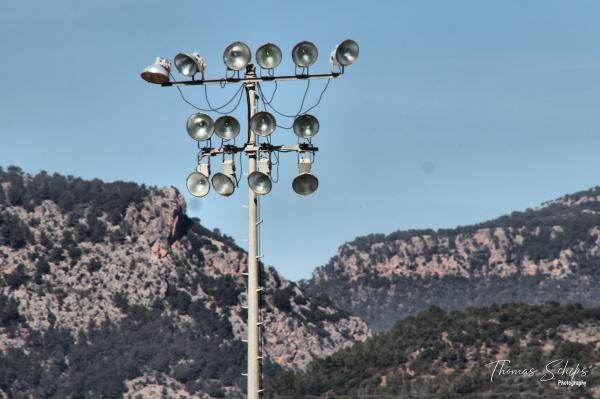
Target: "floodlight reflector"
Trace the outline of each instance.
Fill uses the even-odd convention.
[[[309,195],[313,193],[317,190],[318,186],[318,179],[314,175],[310,174],[311,167],[311,163],[309,159],[305,159],[301,158],[298,164],[299,169],[299,173],[294,179],[292,183],[293,190],[298,194],[305,196]]]
[[[299,137],[304,139],[308,139],[314,137],[318,133],[319,129],[319,123],[317,118],[312,115],[308,114],[304,114],[299,116],[294,120],[293,127],[294,133]]]
[[[282,59],[282,53],[280,49],[276,44],[268,43],[261,46],[256,52],[256,58],[257,62],[262,68],[267,69],[273,69],[277,67],[280,63]]]
[[[266,137],[272,134],[276,127],[276,122],[275,117],[270,113],[265,111],[261,111],[254,114],[250,121],[250,126],[253,132],[260,136]]]
[[[295,45],[292,51],[292,58],[295,65],[301,67],[308,67],[314,64],[318,57],[318,51],[316,46],[311,42],[307,41],[303,41]]]
[[[196,73],[201,72],[203,80],[204,76],[204,72],[206,64],[205,64],[204,60],[197,51],[192,53],[180,53],[175,56],[174,61],[176,67],[179,72],[185,76],[193,77]]]
[[[236,118],[228,115],[220,116],[215,122],[214,127],[215,132],[218,136],[224,140],[229,140],[235,138],[240,132],[240,125]]]
[[[357,59],[359,55],[359,47],[357,43],[351,39],[347,39],[338,45],[334,50],[332,57],[332,62],[337,65],[343,66],[344,67],[353,64]]]
[[[249,63],[251,59],[251,53],[249,47],[245,43],[237,41],[232,43],[224,49],[223,58],[224,62],[227,68],[231,70],[238,71],[245,67]]]
[[[191,115],[188,119],[186,123],[186,128],[189,136],[198,141],[202,141],[210,139],[213,133],[214,127],[214,123],[212,119],[209,115],[202,113],[198,112]]]
[[[159,57],[157,57],[154,64],[150,65],[142,71],[141,76],[144,80],[150,83],[159,84],[169,83],[169,75],[171,67],[171,63],[166,59]]]

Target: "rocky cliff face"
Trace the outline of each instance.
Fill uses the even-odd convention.
[[[229,237],[207,230],[197,220],[186,217],[183,197],[173,188],[148,188],[129,183],[106,183],[45,174],[30,176],[13,167],[0,173],[0,388],[9,394],[39,397],[118,397],[150,397],[157,392],[166,397],[238,397],[245,383],[240,374],[245,370],[245,309],[245,282],[246,254]],[[262,306],[265,364],[266,373],[278,368],[302,369],[312,360],[367,338],[371,332],[364,322],[338,309],[325,297],[310,297],[298,286],[280,277],[274,268],[262,268],[261,283],[265,289]],[[33,377],[28,374],[33,369],[38,370]]]
[[[397,232],[390,235],[371,235],[343,245],[329,263],[315,271],[311,280],[304,283],[304,287],[312,294],[326,293],[340,306],[360,316],[375,330],[384,330],[392,326],[395,321],[433,305],[448,309],[459,309],[469,306],[481,306],[493,303],[516,302],[540,303],[550,300],[564,302],[578,302],[588,305],[600,303],[600,291],[595,288],[600,278],[600,187],[565,197],[524,212],[519,212],[477,225],[437,231],[430,230]]]

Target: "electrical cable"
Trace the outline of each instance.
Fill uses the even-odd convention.
[[[209,109],[202,108],[194,104],[185,98],[183,92],[179,86],[176,87],[183,101],[192,107],[200,111],[205,112],[216,112],[222,114],[227,114],[231,113],[237,109],[241,101],[242,95],[241,96],[243,87],[241,85],[231,98],[224,104],[216,108],[213,108],[208,99],[207,88],[204,84],[205,96]],[[227,112],[218,111],[230,104],[237,96],[238,100],[234,108]],[[175,80],[173,75],[170,73],[171,79]]]
[[[267,106],[276,113],[282,116],[291,118],[295,118],[301,114],[305,114],[317,107],[320,103],[324,95],[327,90],[330,83],[331,79],[327,79],[326,84],[320,94],[318,99],[316,103],[307,109],[303,111],[302,110],[303,105],[308,91],[309,83],[307,86],[302,102],[300,110],[295,116],[285,114],[275,109],[271,103],[276,90],[277,90],[277,85],[274,91],[270,100],[266,101],[266,97],[259,82],[257,84],[259,95],[265,107],[265,110]],[[283,129],[289,130],[293,128],[293,125],[289,127],[277,124],[276,126]],[[307,82],[310,83],[310,81]]]
[[[208,97],[207,88],[204,84],[204,89],[205,97],[206,101],[212,112],[216,112],[223,115],[229,114],[235,111],[238,107],[241,101],[242,95],[242,91],[243,87],[241,84],[240,86],[231,99],[221,106],[216,108],[212,107]],[[231,110],[224,112],[219,111],[231,103],[237,96],[238,101],[235,106]]]
[[[304,111],[304,113],[308,113],[311,110],[317,107],[320,103],[323,97],[323,96],[327,89],[330,83],[331,79],[327,79],[327,82],[319,97],[319,98],[316,104]]]
[[[273,153],[276,159],[276,161],[274,164],[277,177],[275,179],[274,175],[276,174],[272,174],[271,178],[273,182],[274,183],[278,183],[279,179],[279,163],[280,165],[279,156],[279,151],[273,151]]]

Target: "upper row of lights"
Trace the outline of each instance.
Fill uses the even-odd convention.
[[[245,43],[237,41],[226,47],[223,54],[223,60],[228,70],[239,71],[251,62],[251,50]],[[359,56],[359,46],[355,41],[348,39],[336,46],[330,56],[332,71],[337,67],[343,71],[344,67],[353,64]],[[198,73],[202,74],[200,79],[204,80],[204,72],[206,64],[198,52],[191,53],[180,53],[175,56],[174,62],[177,69],[181,74],[192,78]],[[318,57],[318,49],[312,42],[304,41],[295,45],[292,51],[292,59],[296,67],[307,68],[314,64]],[[164,84],[169,82],[171,62],[164,58],[157,57],[155,63],[142,71],[141,77],[148,82],[158,84]],[[280,64],[282,59],[282,52],[278,46],[270,42],[259,47],[255,55],[257,62],[263,69],[272,70]]]

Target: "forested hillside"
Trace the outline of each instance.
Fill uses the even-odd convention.
[[[585,309],[578,305],[561,305],[555,302],[536,306],[521,304],[509,304],[447,312],[434,307],[398,322],[389,332],[376,335],[366,341],[324,359],[316,360],[305,373],[286,372],[268,382],[268,398],[301,398],[306,397],[343,398],[418,398],[422,397],[451,398],[600,398],[600,307]],[[559,380],[584,381],[586,386],[572,387],[559,385]],[[501,367],[514,371],[500,373]]]

